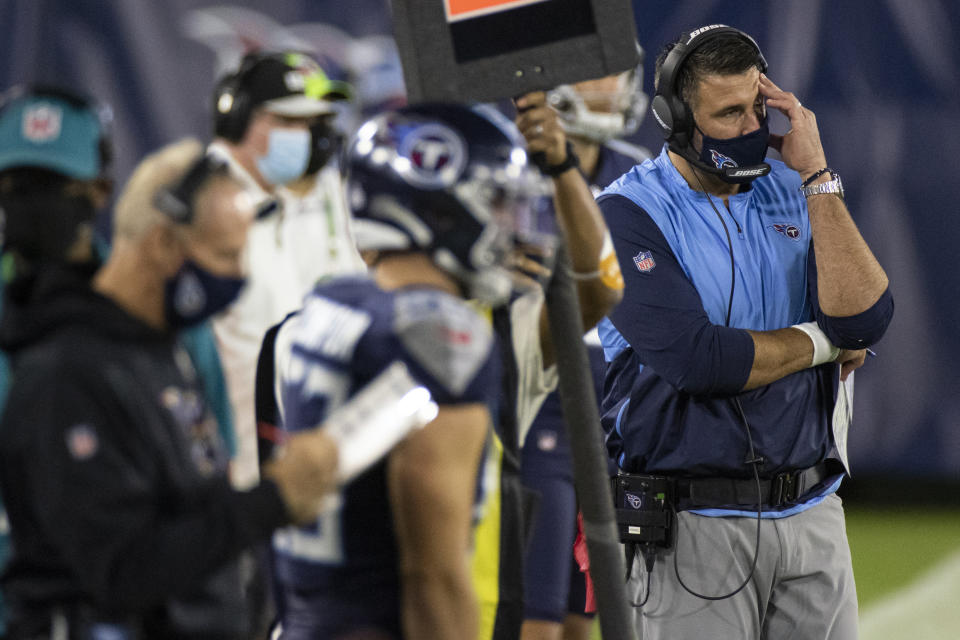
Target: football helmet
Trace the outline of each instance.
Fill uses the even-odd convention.
[[[635,68],[605,78],[558,86],[547,94],[548,103],[558,111],[563,128],[568,134],[601,143],[611,139],[628,136],[637,131],[649,103],[649,98],[642,90],[644,52],[638,43],[639,61]]]
[[[545,192],[545,183],[528,165],[522,139],[508,120],[492,111],[452,104],[421,104],[381,113],[359,127],[347,149],[345,166],[347,198],[354,216],[357,245],[360,250],[401,251],[424,251],[442,269],[461,284],[467,296],[492,305],[504,302],[511,292],[511,275],[506,267],[519,227],[530,226],[538,200]]]

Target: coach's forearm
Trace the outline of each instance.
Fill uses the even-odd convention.
[[[764,386],[793,373],[809,367],[814,356],[814,347],[809,337],[800,331],[792,328],[786,328],[772,331],[748,331],[754,343],[754,361],[747,381],[743,388],[744,391]]]
[[[875,304],[888,286],[887,276],[858,230],[843,201],[834,194],[820,194],[808,197],[807,201],[816,260],[819,306],[826,315],[841,317],[852,316],[863,312]]]

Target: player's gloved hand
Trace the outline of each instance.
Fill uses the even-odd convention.
[[[527,149],[531,157],[531,161],[537,164],[536,154],[541,153],[543,163],[547,166],[560,166],[567,160],[567,140],[557,112],[546,102],[546,92],[532,92],[516,99],[515,103],[518,113],[515,123],[527,142]]]
[[[336,473],[338,465],[338,449],[334,440],[320,429],[312,429],[291,434],[285,439],[281,453],[264,467],[264,475],[277,485],[291,519],[295,524],[306,524],[316,519],[323,505],[323,498],[328,492],[337,487]]]

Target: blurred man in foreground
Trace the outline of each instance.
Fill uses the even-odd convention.
[[[289,439],[285,455],[269,466],[264,481],[246,493],[231,489],[226,474],[226,450],[198,389],[195,370],[176,340],[176,330],[201,321],[233,300],[243,284],[241,255],[254,211],[249,198],[220,162],[202,156],[200,144],[188,141],[167,147],[141,163],[126,186],[116,209],[114,249],[106,265],[94,276],[93,285],[61,293],[46,304],[35,304],[5,331],[5,345],[15,359],[13,381],[0,433],[0,484],[7,503],[15,551],[3,583],[11,605],[11,637],[221,638],[247,638],[252,630],[241,589],[239,554],[278,527],[315,518],[322,495],[334,485],[338,445],[315,429]]]
[[[524,151],[499,125],[479,113],[457,105],[427,105],[383,113],[361,127],[348,151],[348,194],[356,219],[359,244],[373,264],[370,276],[336,278],[318,286],[307,298],[303,309],[280,326],[274,345],[280,420],[285,430],[294,432],[322,420],[367,381],[395,361],[403,362],[419,382],[430,389],[440,406],[438,419],[394,450],[387,460],[345,487],[335,507],[311,526],[278,533],[274,539],[283,639],[359,637],[462,640],[477,637],[477,600],[470,579],[471,525],[479,494],[482,453],[490,435],[500,386],[497,344],[487,319],[464,301],[468,298],[496,307],[508,301],[512,280],[505,266],[512,246],[511,228],[540,193],[539,180],[527,169]]]
[[[27,306],[56,295],[62,288],[85,287],[98,264],[93,251],[93,228],[95,215],[106,203],[112,188],[110,173],[112,149],[109,133],[109,111],[72,92],[52,87],[18,87],[7,90],[0,102],[0,203],[4,224],[1,286],[3,291],[2,307],[8,318],[16,316]],[[0,506],[0,568],[4,567],[9,551],[9,528],[5,512]],[[5,399],[9,383],[9,368],[6,356],[0,352],[0,411]],[[0,598],[0,638],[4,634],[6,611]],[[4,329],[0,324],[0,346]]]

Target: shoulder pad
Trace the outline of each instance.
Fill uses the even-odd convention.
[[[488,359],[493,339],[492,331],[486,320],[463,301],[438,291],[411,291],[398,293],[395,299],[395,314],[394,329],[401,343],[415,362],[421,366],[443,386],[455,396],[462,394]]]

